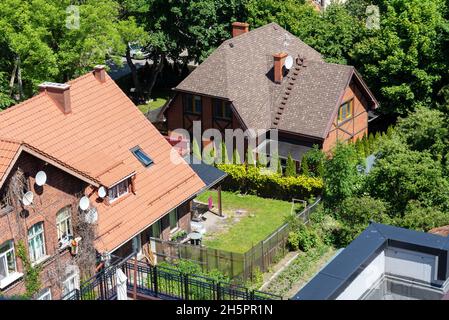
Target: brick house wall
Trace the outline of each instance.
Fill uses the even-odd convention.
[[[24,171],[28,178],[30,189],[34,194],[34,201],[36,212],[30,205],[29,214],[26,218],[18,217],[18,212],[16,210],[0,216],[0,245],[9,240],[14,240],[14,247],[17,267],[17,271],[23,273],[23,268],[21,260],[17,255],[17,245],[20,238],[27,247],[28,245],[27,232],[30,227],[39,222],[43,222],[46,255],[53,256],[58,252],[58,244],[56,222],[57,213],[63,208],[72,204],[76,199],[76,194],[82,191],[85,187],[85,183],[57,168],[50,165],[46,165],[44,161],[38,159],[33,156],[23,152],[18,159],[0,192],[3,193],[12,175],[20,168]],[[50,288],[53,299],[59,299],[61,292],[60,284],[55,282],[49,274],[54,265],[54,259],[50,258],[42,263],[43,269],[41,272],[42,289],[49,287]],[[16,295],[25,293],[24,281],[20,280],[15,283],[8,286],[1,293],[7,295]],[[47,182],[42,188],[35,185],[34,177],[39,170],[44,170],[47,175]],[[66,248],[60,255],[60,261],[64,264],[69,263],[73,259]],[[19,236],[19,222],[22,226],[25,234],[24,239]]]
[[[355,142],[357,139],[361,139],[364,135],[368,134],[368,114],[369,104],[358,87],[352,81],[345,92],[342,100],[342,104],[353,99],[353,110],[352,117],[345,121],[338,123],[338,113],[335,117],[328,135],[324,141],[322,147],[323,151],[328,152],[333,148],[338,141],[346,142],[347,141],[351,141]]]
[[[213,98],[206,96],[201,96],[202,100],[202,114],[195,120],[200,120],[202,124],[202,132],[208,129],[214,128],[223,131],[223,137],[224,135],[224,129],[228,128],[233,129],[240,129],[244,130],[239,120],[233,112],[231,121],[228,124],[223,121],[216,121],[213,117],[213,108],[212,104]],[[169,133],[179,128],[187,129],[188,122],[184,113],[183,102],[183,93],[176,93],[165,113],[167,121],[167,128]]]

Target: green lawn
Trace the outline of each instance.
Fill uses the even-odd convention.
[[[228,218],[224,222],[231,225],[229,229],[219,233],[207,234],[204,239],[203,244],[209,247],[229,251],[240,253],[244,253],[259,242],[264,239],[284,223],[286,215],[290,214],[292,206],[291,202],[262,198],[250,195],[239,195],[234,193],[222,191],[222,198],[223,212]],[[214,204],[217,204],[217,193],[214,191],[207,191],[198,197],[199,201],[207,203],[209,196],[212,195]],[[244,216],[238,222],[234,222],[235,211],[239,209],[246,210],[249,215]],[[300,208],[300,203],[296,205]]]
[[[139,110],[143,113],[147,113],[149,111],[157,109],[161,107],[166,103],[170,96],[170,91],[168,90],[156,90],[152,92],[151,97],[152,101],[146,104],[143,104],[138,106]]]

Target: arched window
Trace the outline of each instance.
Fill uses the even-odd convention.
[[[57,213],[56,220],[57,231],[58,241],[60,241],[60,240],[68,235],[73,235],[72,229],[71,216],[71,208],[72,207],[68,206],[63,208]]]
[[[45,247],[45,243],[44,230],[43,222],[39,222],[32,226],[28,231],[28,245],[31,262],[35,262],[44,257],[46,253]]]

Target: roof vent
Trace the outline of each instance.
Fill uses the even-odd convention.
[[[71,113],[70,84],[61,83],[45,82],[41,84],[40,83],[39,88],[40,92],[46,92],[63,112],[67,114]]]

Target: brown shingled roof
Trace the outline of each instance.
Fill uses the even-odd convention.
[[[275,23],[271,23],[226,41],[215,50],[209,57],[182,82],[174,89],[183,92],[192,92],[198,94],[227,99],[231,101],[235,109],[247,128],[267,129],[272,128],[293,132],[320,138],[325,138],[331,118],[345,89],[354,75],[354,68],[349,66],[326,63],[318,52]],[[275,84],[272,78],[273,66],[273,53],[285,52],[294,58],[301,56],[306,62],[306,67],[302,67],[294,82],[286,104],[279,110],[279,106],[294,70],[290,70],[287,76],[281,84]],[[375,98],[366,86],[362,87],[376,104]],[[274,119],[278,113],[282,113],[279,119]]]
[[[50,157],[63,165],[97,181],[103,185],[108,186],[134,172],[136,177],[137,194],[132,194],[109,206],[103,203],[97,204],[93,194],[90,202],[98,208],[98,231],[99,237],[96,242],[98,251],[113,250],[173,209],[196,194],[205,185],[202,181],[176,152],[172,152],[171,146],[120,89],[108,75],[104,83],[99,82],[91,72],[70,82],[71,113],[65,115],[47,94],[43,92],[24,102],[0,113],[0,156],[0,181],[5,174],[21,144],[38,154]],[[138,145],[150,156],[154,163],[148,167],[144,167],[129,150]],[[176,158],[180,164],[175,164],[171,157]],[[10,142],[11,139],[24,142]]]

